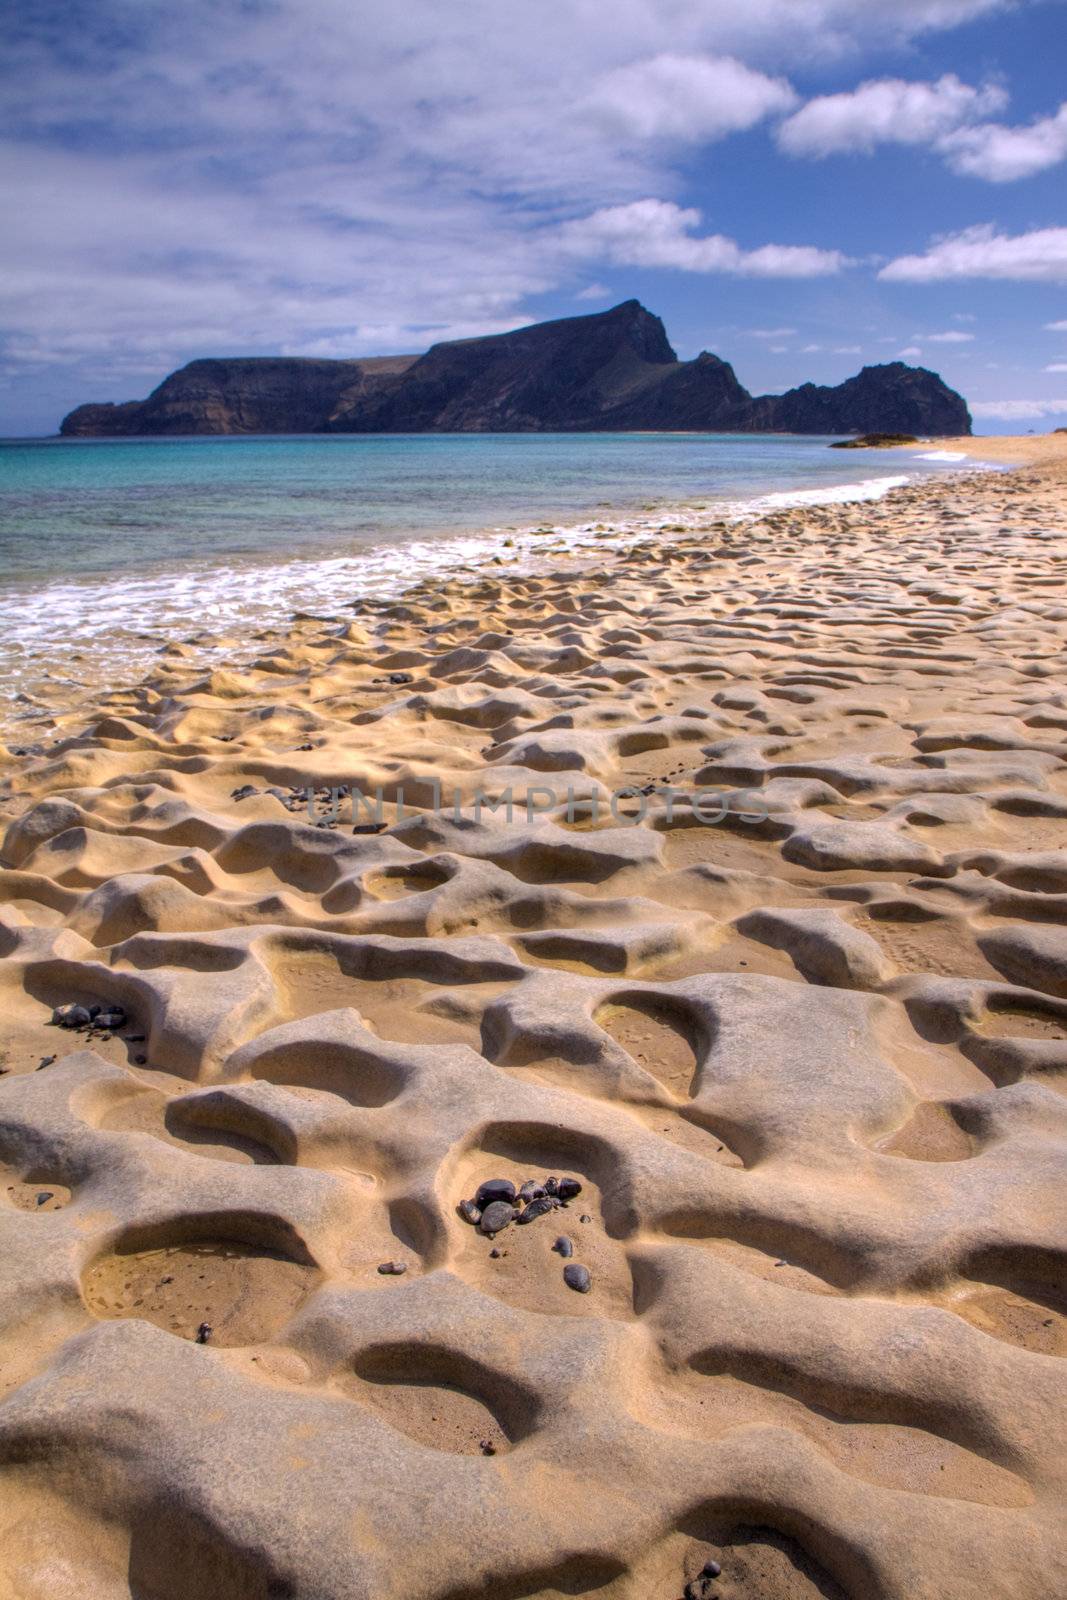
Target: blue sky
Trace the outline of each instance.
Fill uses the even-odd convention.
[[[865,364],[902,358],[937,370],[971,400],[980,432],[1043,430],[1067,423],[1067,0],[562,0],[463,0],[185,0],[46,0],[10,10],[5,26],[0,204],[7,221],[0,289],[0,433],[47,434],[78,401],[141,397],[176,366],[198,355],[275,353],[342,356],[423,349],[432,342],[605,307],[634,295],[661,315],[681,356],[707,348],[728,358],[753,392],[776,392],[802,381],[838,382]]]

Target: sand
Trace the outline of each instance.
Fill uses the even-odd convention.
[[[876,501],[670,531],[593,562],[552,548],[532,572],[500,565],[295,623],[254,661],[219,667],[167,650],[150,680],[56,712],[27,755],[5,754],[0,892],[0,1596],[28,1600],[516,1600],[520,1596],[750,1600],[1052,1600],[1067,1593],[1065,1187],[1067,1144],[1067,517],[1067,440],[960,441],[958,447],[1020,469],[924,481]],[[488,1237],[457,1210],[487,1178],[581,1183],[566,1205]],[[56,1006],[123,1008],[110,1027],[57,1027]],[[350,789],[385,799],[375,832]],[[563,1279],[574,1262],[592,1275],[588,1294]]]

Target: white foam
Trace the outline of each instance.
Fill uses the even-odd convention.
[[[936,450],[931,452],[915,455],[913,459],[928,461],[954,462],[967,460],[967,452],[941,451]]]
[[[908,485],[913,479],[906,475],[872,479],[820,489],[777,493],[762,497],[751,503],[752,509],[779,508],[841,504],[858,501],[868,501],[880,499],[892,489]]]

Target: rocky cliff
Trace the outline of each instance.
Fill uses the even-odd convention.
[[[886,431],[933,435],[969,434],[972,425],[965,401],[932,372],[898,363],[868,368],[838,387],[802,386],[783,395],[751,397],[728,363],[707,352],[688,362],[679,362],[660,320],[633,299],[605,313],[541,323],[501,335],[437,344],[424,355],[329,361],[277,357],[196,360],[168,377],[144,402],[81,406],[64,418],[60,432],[68,436],[337,432],[349,433],[640,430],[825,433]]]

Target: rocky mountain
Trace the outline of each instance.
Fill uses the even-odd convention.
[[[688,362],[679,361],[658,318],[632,299],[607,312],[537,324],[500,335],[437,344],[423,355],[344,360],[312,360],[279,357],[202,359],[173,372],[145,401],[81,405],[64,419],[60,431],[67,436],[276,433],[489,432],[627,430],[827,433],[884,431],[934,435],[970,434],[971,421],[965,401],[932,372],[898,363],[869,368],[837,387],[802,386],[783,395],[751,397],[727,362],[707,352]]]

